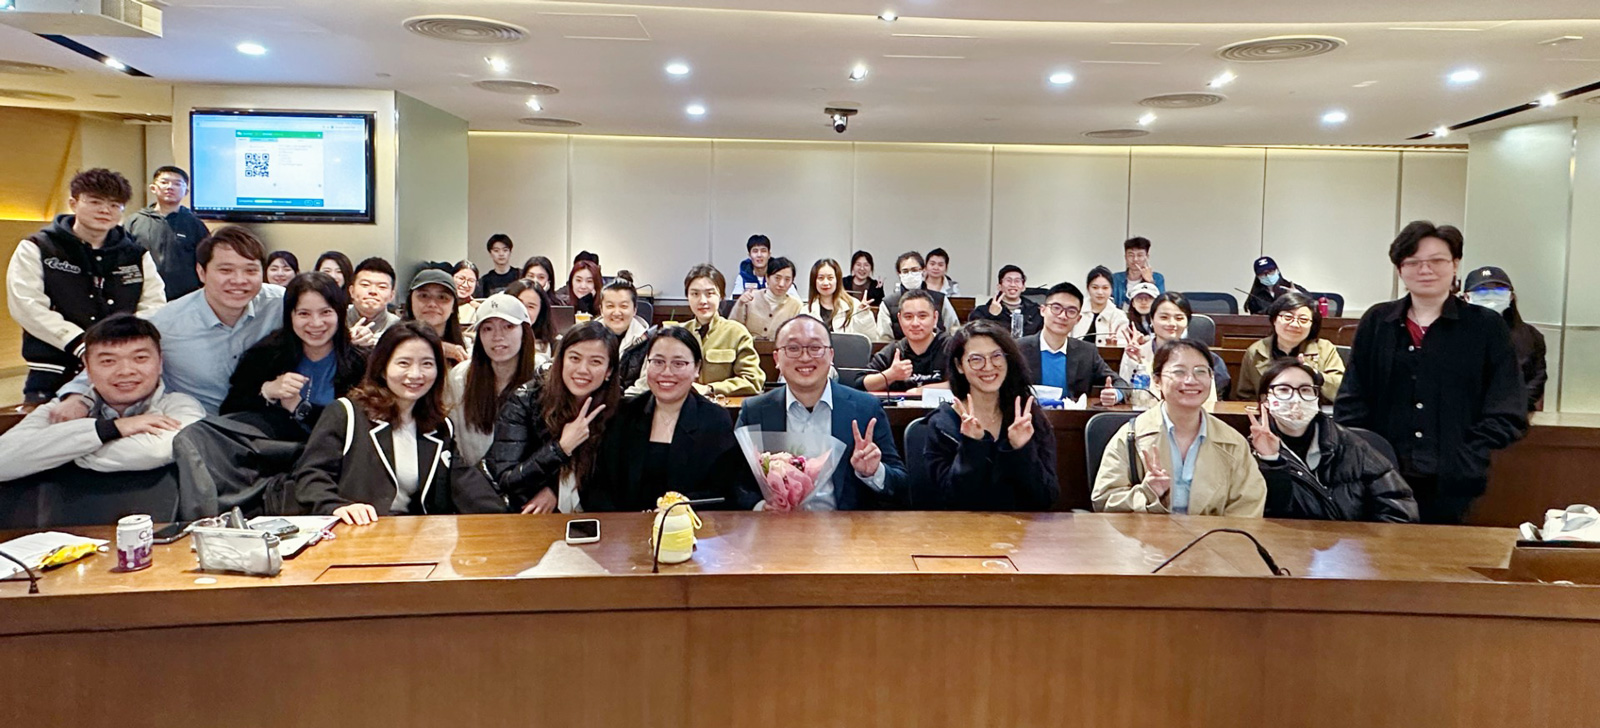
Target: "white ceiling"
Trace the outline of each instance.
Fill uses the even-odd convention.
[[[470,83],[495,76],[557,85],[562,93],[544,98],[545,115],[579,120],[579,133],[826,140],[1026,143],[1088,143],[1084,131],[1135,126],[1141,97],[1197,90],[1223,69],[1238,74],[1220,106],[1159,111],[1144,144],[1392,144],[1442,124],[1455,123],[1600,79],[1600,4],[1592,0],[1320,0],[1098,0],[990,0],[698,0],[610,2],[343,0],[179,0],[167,4],[164,39],[77,38],[155,76],[131,80],[25,32],[0,25],[0,59],[50,64],[72,73],[49,77],[0,74],[0,87],[51,91],[76,97],[72,104],[6,103],[121,112],[171,113],[170,84],[195,82],[393,88],[467,119],[474,130],[525,130],[526,98],[481,91]],[[511,45],[469,45],[418,37],[400,27],[406,17],[437,13],[485,16],[529,28],[529,40]],[[1227,63],[1214,56],[1218,47],[1248,39],[1293,34],[1335,35],[1349,45],[1324,56],[1271,63]],[[642,41],[572,39],[572,23],[627,23],[649,35]],[[1501,126],[1551,115],[1600,114],[1600,105],[1575,100],[1500,121]],[[828,128],[822,108],[847,101],[863,109],[843,137]],[[1482,80],[1465,88],[1446,84],[1445,74],[1464,66],[1482,70]],[[233,49],[242,40],[262,43],[269,55],[248,58]],[[693,65],[687,78],[670,78],[662,66],[677,59]],[[1058,69],[1076,75],[1073,85],[1054,89],[1044,79]],[[1319,118],[1334,108],[1348,113],[1348,123],[1325,128]],[[847,81],[848,68],[861,61],[872,69],[865,82]],[[487,54],[506,58],[511,69],[498,75],[483,60]],[[904,16],[890,25],[873,17],[887,6]],[[683,111],[693,101],[710,111],[696,120]],[[1540,42],[1571,34],[1584,39],[1551,47]],[[628,18],[582,18],[572,14],[637,15],[637,26]]]

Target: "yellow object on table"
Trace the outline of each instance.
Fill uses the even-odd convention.
[[[695,530],[703,525],[691,506],[686,503],[690,500],[678,492],[668,492],[657,499],[657,508],[651,535],[651,545],[659,563],[674,564],[688,560],[692,556],[696,543]],[[659,533],[660,543],[656,540]]]

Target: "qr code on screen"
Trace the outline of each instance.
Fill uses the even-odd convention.
[[[271,156],[269,153],[244,153],[245,178],[270,177]]]

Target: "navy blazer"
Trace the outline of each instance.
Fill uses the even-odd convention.
[[[1090,399],[1097,397],[1107,378],[1111,379],[1114,386],[1125,392],[1131,386],[1105,362],[1095,345],[1081,339],[1069,337],[1067,341],[1065,399],[1074,399],[1079,395],[1090,395]],[[1018,344],[1029,370],[1030,383],[1037,385],[1043,384],[1042,365],[1042,334],[1036,334],[1018,339]]]
[[[832,436],[846,444],[846,461],[841,463],[833,473],[837,510],[860,510],[894,508],[902,504],[907,492],[907,476],[903,461],[898,453],[886,414],[878,400],[873,396],[830,381],[833,403]],[[780,387],[744,401],[735,427],[757,425],[765,432],[787,432],[786,387]],[[854,441],[851,425],[855,421],[864,434],[869,421],[876,421],[872,437],[882,453],[881,462],[885,470],[884,490],[880,492],[874,490],[857,476],[847,460]]]

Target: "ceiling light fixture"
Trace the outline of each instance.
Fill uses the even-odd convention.
[[[1451,132],[1450,128],[1447,126],[1440,126],[1434,130],[1433,135],[1437,138],[1444,138],[1449,136]]]
[[[255,56],[260,56],[267,53],[267,49],[262,45],[252,42],[242,42],[236,46],[236,50],[243,54]]]
[[[118,71],[126,71],[128,68],[126,64],[114,58],[107,57],[103,62],[106,66]]]
[[[1453,72],[1448,75],[1448,80],[1454,84],[1468,84],[1478,81],[1481,77],[1481,73],[1475,69],[1461,69]]]
[[[1048,78],[1049,82],[1054,85],[1064,85],[1071,84],[1076,78],[1070,73],[1062,71],[1053,73]]]
[[[696,103],[694,104],[690,104],[685,110],[688,115],[697,117],[702,116],[707,112],[706,106]]]
[[[849,76],[849,80],[858,82],[866,78],[869,72],[867,67],[863,64],[856,64],[851,70]]]
[[[526,104],[529,109],[535,112],[542,112],[543,108],[541,103],[537,97],[531,97]]]
[[[1535,102],[1537,106],[1544,107],[1548,107],[1553,106],[1560,102],[1560,98],[1554,93],[1547,93],[1543,95]]]
[[[1343,124],[1348,118],[1347,113],[1341,110],[1334,110],[1324,114],[1321,119],[1322,123],[1332,125]]]
[[[879,19],[885,22],[895,22],[899,17],[895,11],[891,9],[887,9],[878,15]]]
[[[499,73],[505,73],[509,67],[509,63],[502,58],[494,57],[485,57],[485,60],[492,70]]]
[[[1233,82],[1238,77],[1232,71],[1225,71],[1212,79],[1207,85],[1211,88],[1221,88]]]
[[[1137,123],[1141,126],[1149,126],[1155,121],[1157,117],[1155,113],[1151,112],[1147,112],[1138,119]]]
[[[665,67],[665,71],[669,74],[675,76],[684,76],[690,73],[690,68],[688,64],[681,62],[674,62],[669,64]]]

